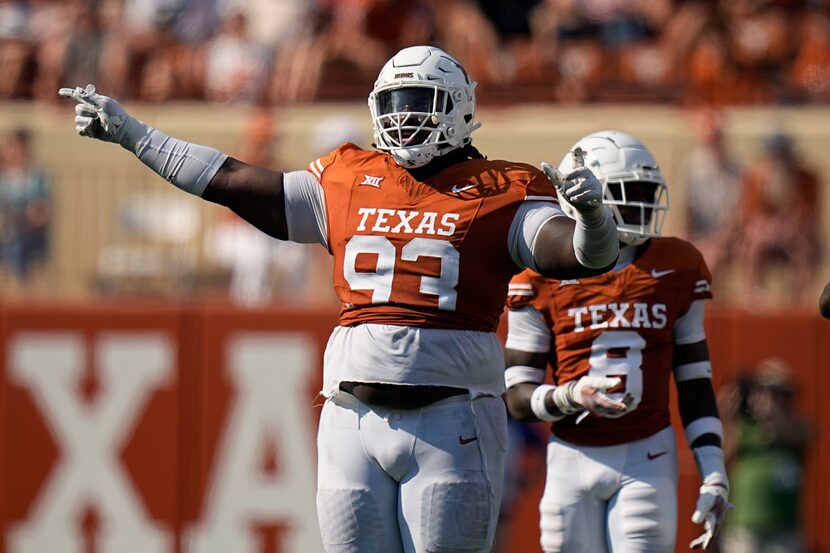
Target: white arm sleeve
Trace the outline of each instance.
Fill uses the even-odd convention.
[[[695,300],[690,305],[687,311],[675,321],[673,328],[674,338],[675,345],[685,345],[700,342],[706,338],[704,327],[705,300]]]
[[[122,139],[119,141],[123,147],[131,151],[146,165],[169,182],[186,192],[200,196],[229,156],[213,148],[195,144],[174,138],[134,118],[128,118]]]
[[[515,215],[508,234],[508,246],[511,257],[519,268],[528,268],[538,272],[533,255],[533,247],[538,234],[543,225],[552,218],[565,215],[559,206],[550,202],[542,201],[524,201],[520,206]]]
[[[527,352],[540,353],[546,353],[550,350],[551,338],[551,332],[547,325],[543,316],[537,309],[529,306],[516,309],[508,310],[508,333],[505,347]]]
[[[289,240],[301,243],[318,243],[327,248],[327,221],[323,188],[309,171],[302,170],[285,173],[283,182],[285,197],[285,209]]]
[[[619,252],[619,240],[616,225],[610,211],[605,206],[601,206],[592,213],[577,212],[573,240],[573,246],[576,257],[580,264],[589,268],[598,269],[608,266],[617,259]]]

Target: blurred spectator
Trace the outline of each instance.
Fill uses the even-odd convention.
[[[791,74],[791,81],[794,87],[801,92],[804,97],[813,101],[827,101],[830,97],[830,17],[822,11],[815,10],[807,13],[802,24],[801,40]]]
[[[265,234],[247,223],[229,210],[225,210],[207,230],[205,237],[205,252],[210,260],[228,270],[230,274],[228,294],[232,301],[240,305],[251,307],[265,304],[272,299],[274,284],[271,268],[275,262],[279,241],[275,241]],[[274,139],[273,114],[270,110],[260,110],[255,113],[248,123],[239,152],[236,156],[243,161],[265,167],[272,167],[274,159],[273,144]],[[288,243],[294,246],[301,245]]]
[[[712,110],[703,110],[696,115],[695,124],[699,142],[684,162],[684,182],[686,193],[686,236],[702,253],[713,275],[713,282],[718,284],[725,265],[730,257],[733,244],[733,231],[740,187],[740,169],[725,147],[721,114]]]
[[[140,99],[148,101],[163,101],[171,99],[200,99],[203,95],[204,65],[199,44],[211,34],[217,22],[215,2],[208,0],[124,0],[124,21],[127,38],[128,68],[128,90]]]
[[[28,18],[29,14],[25,2],[14,0],[0,0],[0,76],[0,99],[22,97],[29,94],[27,83],[30,77],[29,73],[32,69],[32,46],[29,40]]]
[[[793,33],[799,14],[800,0],[732,0],[728,2],[720,2],[720,14],[723,19],[727,34],[730,56],[735,61],[734,69],[743,95],[748,101],[765,102],[785,97],[778,85],[783,79],[770,78],[777,68],[781,67],[791,59],[796,41],[792,40]]]
[[[240,305],[251,307],[267,304],[272,298],[274,285],[271,268],[276,256],[275,241],[228,210],[222,212],[215,222],[207,229],[205,237],[205,252],[211,261],[228,270],[230,274],[228,294],[232,301]]]
[[[710,27],[715,15],[717,7],[717,2],[710,0],[681,0],[673,3],[672,12],[668,17],[659,39],[661,46],[668,56],[670,64],[682,72],[684,64],[688,63],[688,59],[695,45]]]
[[[772,261],[784,261],[790,281],[786,285],[792,300],[803,300],[811,284],[820,256],[819,182],[816,173],[803,162],[796,153],[792,138],[779,130],[765,138],[763,154],[751,163],[743,173],[742,186],[735,239],[740,266],[745,270],[744,284],[750,286],[750,301],[757,305],[764,297],[764,284]]]
[[[67,85],[78,86],[94,83],[100,88],[114,94],[121,93],[126,74],[126,48],[119,31],[119,13],[103,14],[100,0],[72,0],[64,5],[61,11],[43,9],[41,23],[51,25],[45,18],[58,16],[69,22],[68,26],[53,26],[52,35],[44,39],[38,50],[39,77],[36,83],[36,94],[43,99],[54,100],[56,88]]]
[[[727,515],[727,524],[722,541],[722,550],[726,553],[801,553],[803,548],[799,516],[805,455],[810,438],[806,421],[797,415],[794,409],[794,390],[789,366],[779,359],[768,359],[759,363],[752,375],[746,375],[722,391],[720,401],[726,430],[724,446],[731,487],[730,499],[737,507]]]
[[[657,40],[660,30],[665,27],[671,13],[671,2],[667,0],[644,2],[632,2],[625,0],[557,0],[553,3],[566,14],[560,24],[560,39],[563,46],[560,69],[562,75],[559,96],[570,101],[593,97],[604,100],[623,100],[628,98],[630,86],[638,87],[640,95],[654,93],[658,87],[667,83],[672,73],[670,59]]]
[[[32,46],[34,62],[38,72],[32,76],[31,94],[35,99],[56,102],[54,90],[56,86],[66,86],[61,81],[65,50],[68,38],[73,31],[72,27],[75,22],[75,7],[74,3],[55,0],[29,0],[29,23],[28,38]]]
[[[475,3],[470,0],[446,0],[436,4],[440,10],[440,17],[435,18],[435,32],[437,42],[447,51],[457,58],[469,73],[476,76],[476,81],[481,85],[492,83],[502,83],[507,79],[500,66],[500,42],[496,30],[492,24],[484,15]]]
[[[224,211],[207,231],[205,237],[205,252],[212,261],[230,272],[229,297],[237,304],[250,307],[260,306],[276,300],[284,304],[302,303],[306,306],[322,302],[318,291],[324,287],[318,278],[320,262],[311,261],[315,254],[301,244],[292,242],[275,240],[246,222],[230,211]],[[270,109],[255,112],[248,124],[240,150],[236,157],[249,163],[264,167],[275,167],[275,139],[274,116]],[[326,255],[321,251],[317,256]]]
[[[55,84],[62,77],[94,81],[103,90],[148,101],[216,97],[216,74],[233,59],[245,60],[262,55],[275,61],[266,99],[272,103],[362,97],[375,76],[377,66],[397,49],[417,43],[437,43],[460,59],[479,79],[482,99],[586,101],[627,101],[733,103],[830,101],[830,18],[826,4],[801,0],[414,0],[405,3],[391,0],[0,0],[0,97],[30,97],[53,100]],[[205,56],[216,67],[205,84]]]
[[[371,89],[378,70],[394,52],[405,46],[430,42],[433,34],[433,12],[427,0],[413,0],[403,3],[386,0],[331,0],[322,3],[316,17],[314,35],[297,42],[283,52],[273,79],[272,100],[277,101],[303,101],[361,96]]]
[[[45,258],[48,250],[48,231],[50,216],[50,183],[47,174],[33,162],[32,158],[29,131],[21,128],[7,134],[0,145],[0,267],[11,274],[18,285],[26,285],[35,263]]]
[[[277,49],[307,33],[311,18],[311,11],[315,0],[218,0],[221,19],[226,19],[229,15],[244,14],[251,39],[263,46]]]
[[[205,93],[208,100],[224,102],[262,102],[266,87],[269,69],[269,52],[250,38],[247,29],[247,20],[241,12],[230,16],[224,21],[220,33],[208,43],[205,56]]]
[[[700,39],[692,47],[689,59],[686,64],[685,75],[687,85],[684,92],[684,98],[687,103],[699,103],[717,105],[736,101],[740,96],[736,93],[732,63],[729,57],[724,36],[717,29],[706,29]]]

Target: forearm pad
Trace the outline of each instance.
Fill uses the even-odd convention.
[[[707,484],[717,483],[729,487],[724,460],[724,453],[721,447],[713,446],[702,446],[693,449],[693,453],[701,480],[703,482]]]
[[[132,152],[146,165],[169,182],[188,193],[201,196],[207,186],[229,156],[213,148],[189,143],[172,137],[130,116],[125,124],[124,132],[118,137],[121,146]]]
[[[615,262],[619,254],[619,240],[615,222],[609,210],[603,206],[599,206],[591,210],[577,211],[576,222],[573,239],[573,244],[575,255],[580,264],[587,268],[596,269],[607,267]]]

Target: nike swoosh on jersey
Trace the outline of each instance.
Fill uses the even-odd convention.
[[[477,184],[473,184],[471,185],[461,186],[457,185],[453,185],[453,186],[451,190],[453,193],[458,193],[474,188],[478,186]]]
[[[668,451],[664,451],[653,454],[650,452],[647,453],[647,457],[650,461],[658,458],[664,455],[668,454]]]
[[[461,445],[465,445],[470,443],[478,439],[478,437],[474,436],[470,438],[464,438],[463,436],[459,435],[459,442]]]
[[[674,272],[674,269],[669,269],[661,271],[658,271],[652,268],[651,273],[652,278],[656,278],[654,279],[660,278]]]

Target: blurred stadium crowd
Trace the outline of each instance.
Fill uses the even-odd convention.
[[[768,106],[820,104],[830,99],[830,2],[821,0],[279,0],[0,0],[0,100],[22,100],[48,106],[58,101],[59,86],[93,84],[113,97],[159,106],[172,101],[234,104],[259,110],[236,146],[235,156],[255,164],[277,167],[279,129],[272,128],[274,109],[302,102],[341,100],[364,102],[380,67],[399,47],[434,42],[458,57],[479,83],[478,97],[485,105],[577,102],[693,106],[701,113],[693,121],[696,147],[665,163],[680,167],[672,180],[674,213],[683,223],[673,230],[693,241],[704,254],[718,283],[733,287],[716,299],[756,306],[768,305],[768,269],[789,274],[778,281],[781,301],[812,303],[821,261],[821,170],[785,126],[756,133],[766,137],[751,155],[735,156],[726,143],[722,110],[745,104]],[[31,129],[5,124],[0,152],[0,290],[27,289],[50,254],[50,219],[57,209],[49,186],[66,186],[67,168],[38,163]],[[204,229],[204,254],[231,275],[224,278],[231,295],[246,304],[270,301],[276,288],[286,298],[319,298],[319,282],[295,271],[307,259],[289,244],[269,242],[231,216],[223,216]],[[352,121],[326,122],[326,140],[317,138],[315,148],[360,138]],[[163,212],[164,206],[139,205],[124,196],[125,213],[116,217],[134,232],[139,210]],[[112,254],[102,250],[97,253],[99,267],[113,267]],[[97,292],[118,290],[100,279],[89,286]],[[179,228],[169,242],[181,245],[186,241]],[[143,259],[135,264],[142,270],[154,265]],[[198,213],[186,219],[199,227]],[[187,289],[199,289],[198,282],[191,280]],[[60,283],[45,287],[61,293]]]
[[[484,102],[520,100],[745,103],[826,102],[830,97],[830,4],[823,0],[413,0],[43,0],[0,0],[0,98],[31,98],[54,101],[58,83],[96,83],[114,97],[144,101],[201,100],[272,104],[323,99],[363,98],[385,59],[404,45],[435,42],[454,54],[479,81]]]

